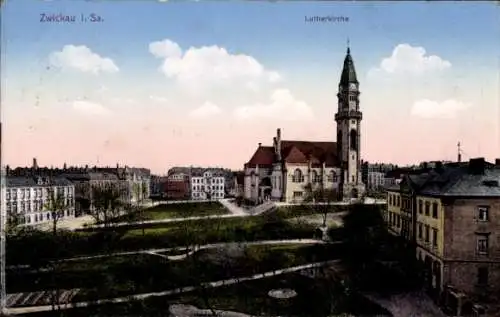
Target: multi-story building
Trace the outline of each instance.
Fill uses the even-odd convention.
[[[126,180],[120,180],[116,174],[103,172],[86,172],[88,173],[65,174],[61,174],[67,179],[72,182],[75,188],[75,206],[76,214],[79,215],[91,213],[94,209],[93,204],[92,188],[102,188],[108,186],[112,186],[116,188],[120,194],[120,199],[124,204],[128,204],[132,203],[131,197],[132,195],[129,182]]]
[[[75,217],[75,188],[73,184],[65,178],[21,177],[14,177],[8,176],[6,180],[5,205],[9,223],[13,225],[33,225],[52,220],[55,215],[54,210],[50,210],[50,195],[62,195],[64,203],[66,207],[64,210],[58,211],[57,218],[58,219]]]
[[[405,175],[399,185],[388,188],[388,209],[385,217],[391,232],[401,235],[417,245],[417,257],[425,264],[427,285],[434,295],[454,310],[454,314],[469,314],[473,302],[481,302],[493,309],[491,304],[500,300],[500,170],[480,159],[472,159],[466,164],[451,164],[445,165],[437,164],[435,168],[419,175]]]
[[[191,199],[191,190],[190,186],[191,182],[189,175],[181,173],[183,174],[172,174],[168,176],[163,184],[162,191],[162,197],[171,200],[187,200]]]
[[[225,177],[223,173],[216,170],[207,169],[203,171],[197,171],[191,174],[191,199],[196,200],[214,200],[223,199],[225,196]]]
[[[286,141],[281,139],[281,130],[277,129],[277,134],[273,141],[273,146],[264,146],[260,144],[254,154],[244,167],[245,177],[244,198],[257,202],[268,200],[291,202],[301,202],[306,195],[305,190],[309,185],[313,188],[320,187],[335,189],[342,198],[359,198],[365,193],[365,186],[362,181],[360,151],[360,128],[362,116],[359,106],[359,86],[352,57],[348,47],[338,88],[338,108],[335,118],[337,125],[337,142]]]
[[[376,171],[370,172],[369,170],[368,175],[367,189],[370,190],[376,191],[382,189],[385,185],[385,173]]]

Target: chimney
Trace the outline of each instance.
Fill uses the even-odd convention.
[[[261,147],[262,143],[259,142],[258,145],[259,149]]]
[[[276,142],[276,146],[277,160],[280,161],[281,161],[281,129],[279,128],[277,129]]]
[[[500,158],[496,158],[498,159],[495,159],[495,164],[496,166],[500,166]]]
[[[37,160],[36,158],[33,158],[33,162],[32,167],[34,169],[38,169]]]
[[[473,175],[483,175],[485,170],[485,162],[484,158],[474,158],[469,160],[469,166],[468,164],[469,173]]]

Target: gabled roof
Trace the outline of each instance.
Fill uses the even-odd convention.
[[[252,157],[251,158],[245,165],[245,167],[255,167],[256,165],[263,166],[271,166],[275,161],[275,157],[274,148],[270,146],[259,146]]]
[[[308,159],[303,152],[300,151],[296,146],[292,145],[289,149],[288,153],[287,153],[286,157],[284,157],[285,162],[294,164],[301,163],[307,163]]]
[[[282,159],[289,163],[308,163],[309,159],[314,164],[322,164],[323,162],[328,166],[338,166],[337,151],[337,147],[336,142],[310,141],[305,141],[285,140],[281,142]],[[301,152],[302,156],[295,154],[291,155],[292,153],[296,153],[297,150]],[[292,156],[289,158],[294,160],[290,162],[287,157]]]
[[[405,175],[404,179],[401,184],[387,188],[391,191],[402,191],[404,186],[409,186],[420,195],[425,195],[443,197],[500,197],[500,188],[498,184],[500,181],[500,169],[486,168],[482,174],[473,174],[468,166],[462,165],[449,165],[439,169],[435,169],[419,175]]]

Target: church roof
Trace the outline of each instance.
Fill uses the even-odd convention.
[[[352,57],[350,53],[350,49],[348,47],[346,56],[344,60],[343,70],[342,71],[340,83],[342,85],[347,85],[350,83],[355,83],[357,84],[358,82],[355,69],[354,64]]]
[[[284,140],[281,143],[281,156],[286,163],[297,164],[305,164],[310,162],[314,165],[320,165],[323,163],[329,167],[338,166],[336,142],[306,141]],[[245,165],[245,167],[254,167],[258,165],[261,167],[268,167],[277,162],[273,146],[259,146],[250,160]]]
[[[263,146],[259,145],[259,146],[252,157],[245,165],[245,167],[254,167],[257,165],[264,167],[265,166],[270,166],[275,162],[275,158],[274,149],[272,146]]]

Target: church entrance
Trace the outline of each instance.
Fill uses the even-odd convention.
[[[354,187],[351,191],[351,198],[358,198],[358,196],[359,194],[357,189],[355,188]]]
[[[261,203],[265,201],[267,201],[271,199],[272,186],[271,179],[268,177],[266,177],[262,179],[259,186],[260,190],[259,201]]]

